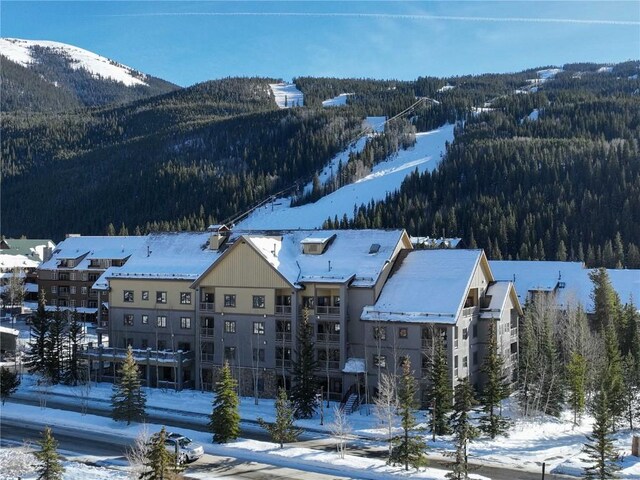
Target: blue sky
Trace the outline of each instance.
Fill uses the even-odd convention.
[[[640,58],[640,1],[537,1],[485,2],[387,1],[208,1],[192,2],[150,1],[130,2],[126,1],[26,2],[3,0],[0,7],[0,36],[59,41],[82,47],[148,73],[184,86],[210,79],[231,76],[270,76],[287,80],[301,75],[411,79],[421,76],[447,76],[473,73],[517,71],[527,68],[581,61],[614,62]]]

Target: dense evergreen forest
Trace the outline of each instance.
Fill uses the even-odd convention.
[[[437,171],[408,177],[398,192],[375,204],[359,206],[355,219],[327,218],[326,227],[406,227],[410,234],[462,236],[467,246],[485,248],[490,258],[575,259],[594,265],[640,267],[640,99],[639,62],[626,62],[603,72],[598,64],[568,64],[550,80],[542,80],[536,69],[512,74],[493,74],[447,78],[422,77],[412,81],[299,77],[294,81],[305,96],[305,107],[278,110],[268,84],[277,79],[257,78],[230,78],[207,82],[147,98],[87,108],[61,95],[52,108],[2,110],[3,234],[62,238],[65,233],[100,234],[108,232],[131,233],[175,229],[203,229],[207,224],[226,220],[282,189],[292,194],[360,134],[364,116],[404,114],[387,126],[386,132],[370,140],[362,153],[354,154],[339,169],[338,181],[316,189],[297,203],[311,202],[341,185],[356,180],[391,153],[412,144],[414,132],[430,130],[445,123],[456,123],[456,137]],[[343,93],[350,93],[344,108],[321,108],[322,101]],[[46,94],[34,86],[31,102],[47,104]]]

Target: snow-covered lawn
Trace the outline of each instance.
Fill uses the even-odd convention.
[[[542,461],[546,463],[548,471],[579,476],[584,463],[581,451],[586,440],[585,435],[591,433],[592,419],[587,415],[577,427],[573,427],[571,415],[567,412],[559,419],[552,417],[524,418],[518,416],[514,403],[510,400],[504,403],[504,413],[512,418],[513,424],[508,437],[501,437],[491,440],[485,437],[472,441],[469,446],[469,458],[471,462],[522,468],[529,471],[540,471]],[[163,413],[169,425],[172,418],[183,418],[187,416],[195,422],[207,423],[213,397],[212,393],[187,390],[180,392],[147,389],[148,395],[147,407]],[[348,416],[356,443],[376,445],[384,449],[384,430],[373,414],[373,407],[363,407],[359,413]],[[634,479],[640,478],[640,459],[630,456],[630,450],[632,433],[625,428],[615,435],[615,445],[624,460],[621,478]],[[269,399],[260,399],[256,406],[253,398],[243,397],[241,401],[240,411],[243,421],[255,421],[259,416],[269,422],[274,420],[274,401]],[[329,433],[333,414],[325,403],[323,427],[319,423],[319,415],[312,419],[297,421],[299,426],[311,431]],[[69,403],[80,403],[81,396],[78,388],[58,385],[47,390],[51,396],[57,393],[56,400],[66,399]],[[430,454],[440,457],[453,450],[452,437],[438,438],[435,443],[430,440],[430,435],[425,434],[429,442]],[[111,384],[101,383],[93,386],[89,393],[92,402],[105,404],[111,396]],[[32,376],[25,376],[18,394],[38,395],[38,388]],[[121,431],[124,427],[105,418],[97,417],[98,424]],[[323,452],[299,450],[300,455],[308,460],[315,455],[327,455]],[[273,447],[263,446],[269,451],[269,455],[283,455]],[[35,413],[43,412],[47,418],[52,418],[51,411],[34,408]],[[428,416],[422,411],[418,416],[426,422]],[[23,408],[22,406],[7,404],[6,408]],[[81,421],[88,422],[95,417],[86,416]],[[2,415],[13,415],[10,410],[3,410]],[[240,442],[229,448],[244,448]],[[209,442],[208,434],[204,434],[204,444]],[[257,425],[246,425],[247,428],[259,429]]]
[[[444,125],[438,129],[416,134],[416,145],[406,150],[402,150],[384,162],[375,165],[371,173],[357,182],[343,187],[311,204],[290,208],[291,198],[278,199],[274,204],[269,203],[258,209],[239,224],[239,228],[256,229],[319,228],[327,218],[336,216],[340,219],[345,215],[352,219],[354,207],[369,203],[372,200],[376,201],[384,199],[387,194],[397,190],[405,178],[416,169],[421,173],[435,169],[445,153],[445,143],[453,141],[454,125]]]

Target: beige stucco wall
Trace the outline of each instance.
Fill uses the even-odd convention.
[[[111,289],[109,296],[109,303],[111,308],[157,308],[174,310],[195,311],[195,306],[196,298],[195,291],[190,288],[192,282],[188,280],[165,280],[148,278],[140,279],[120,279],[114,278],[109,281]],[[191,293],[191,304],[180,304],[180,292],[187,292]],[[156,292],[163,291],[167,292],[167,300],[166,304],[160,303],[156,303]],[[134,292],[134,302],[124,302],[124,290],[130,290]],[[149,291],[149,300],[145,301],[142,300],[142,291]]]

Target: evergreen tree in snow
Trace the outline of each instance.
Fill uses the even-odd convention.
[[[574,415],[574,424],[578,425],[578,420],[581,416],[584,410],[585,405],[587,370],[587,360],[580,354],[574,351],[567,366],[567,384],[569,391],[569,403]]]
[[[288,398],[285,388],[280,388],[275,403],[276,417],[275,422],[270,424],[265,422],[262,418],[258,418],[258,423],[269,432],[273,441],[280,444],[280,448],[283,448],[284,443],[288,443],[295,442],[302,431],[294,425],[294,414],[292,405]]]
[[[432,416],[431,429],[437,435],[444,435],[449,433],[448,420],[448,414],[450,413],[452,404],[452,387],[450,382],[445,350],[443,344],[443,340],[439,335],[435,335],[433,339],[435,343],[433,352],[430,379],[430,393],[429,397],[432,405]]]
[[[630,430],[634,430],[634,420],[640,411],[640,380],[636,363],[632,354],[628,353],[623,360],[624,393],[623,398],[624,416],[629,425]]]
[[[393,447],[391,456],[389,462],[394,465],[404,465],[406,471],[410,466],[414,468],[418,468],[426,466],[427,462],[425,452],[427,447],[420,433],[415,431],[416,424],[417,424],[415,416],[417,408],[415,396],[417,391],[416,381],[411,370],[411,365],[409,359],[405,358],[402,367],[402,374],[399,380],[398,391],[398,414],[402,431],[401,435],[396,436],[393,440]]]
[[[477,403],[474,397],[473,388],[466,377],[460,380],[455,389],[455,399],[453,412],[451,416],[451,426],[455,436],[456,449],[455,454],[455,462],[448,466],[453,470],[447,474],[447,478],[455,480],[464,480],[468,478],[467,448],[469,441],[477,437],[479,432],[471,423],[470,414],[473,408]]]
[[[38,307],[36,313],[33,317],[30,329],[30,336],[29,347],[25,362],[29,372],[42,375],[46,375],[46,344],[49,328],[50,319],[45,309],[46,302],[44,290],[40,290],[39,296]]]
[[[142,472],[138,478],[142,480],[171,480],[179,478],[178,472],[179,468],[175,454],[169,452],[165,445],[166,437],[166,430],[164,425],[159,432],[151,436],[148,452],[144,464],[146,468],[144,472]]]
[[[318,383],[315,374],[317,367],[317,363],[314,350],[315,344],[313,340],[313,327],[309,321],[309,313],[306,308],[303,313],[303,319],[299,326],[297,338],[297,344],[296,359],[293,363],[293,374],[291,394],[291,400],[295,408],[295,414],[297,418],[312,418],[316,407],[316,395],[318,388]]]
[[[585,478],[603,480],[616,478],[616,473],[620,468],[616,462],[617,454],[614,448],[611,436],[613,424],[607,399],[606,392],[602,389],[597,392],[594,400],[594,404],[592,408],[595,421],[593,426],[592,435],[587,437],[588,443],[585,444],[583,450],[591,461],[591,465],[585,469]]]
[[[60,462],[57,450],[57,442],[53,436],[50,428],[46,427],[42,434],[42,439],[38,442],[40,446],[40,450],[34,453],[35,456],[40,463],[37,470],[38,476],[38,480],[62,480],[65,469]]]
[[[83,334],[83,325],[77,320],[78,315],[75,309],[71,315],[71,321],[68,328],[68,341],[69,351],[67,357],[68,359],[64,374],[64,383],[75,386],[86,381],[84,372],[80,356],[80,351],[82,346]]]
[[[210,416],[209,429],[213,434],[213,442],[220,443],[225,443],[238,437],[240,432],[240,416],[238,411],[239,403],[238,395],[236,391],[237,383],[233,377],[228,362],[226,362],[220,372],[220,376],[214,388],[215,397],[213,401],[213,409]]]
[[[604,369],[601,386],[606,395],[607,403],[612,420],[612,425],[615,430],[617,420],[624,414],[624,399],[625,391],[624,386],[623,363],[619,347],[617,332],[614,324],[611,320],[605,327],[604,332],[604,346],[605,352],[604,363]]]
[[[501,434],[506,434],[510,423],[500,415],[499,410],[502,400],[508,396],[508,389],[505,384],[502,372],[504,362],[497,350],[496,328],[493,322],[489,328],[489,334],[487,347],[488,351],[483,363],[481,370],[485,375],[486,381],[481,396],[481,400],[483,415],[480,420],[480,429],[485,433],[489,435],[492,439]]]
[[[64,346],[66,322],[64,314],[57,308],[49,324],[48,333],[45,343],[45,369],[46,375],[53,385],[61,382],[65,360],[65,350]]]
[[[3,405],[8,397],[16,391],[20,384],[20,379],[17,372],[4,367],[0,367],[0,399]]]
[[[126,421],[128,426],[133,421],[141,421],[145,415],[146,397],[141,387],[138,368],[134,358],[131,346],[128,346],[125,360],[119,373],[119,377],[113,386],[113,391],[111,400],[112,404],[112,418],[116,421]]]

